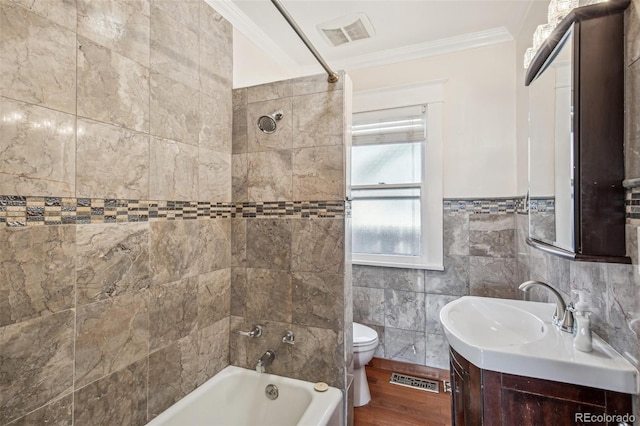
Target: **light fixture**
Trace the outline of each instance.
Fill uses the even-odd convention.
[[[607,1],[608,0],[551,0],[548,9],[548,22],[545,24],[539,25],[533,35],[533,46],[527,49],[524,56],[524,68],[527,69],[535,56],[538,50],[544,43],[548,37],[558,24],[575,8],[579,6]]]

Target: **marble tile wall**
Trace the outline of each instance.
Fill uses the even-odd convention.
[[[254,369],[257,359],[268,349],[272,349],[278,354],[269,369],[273,373],[315,382],[321,380],[343,389],[347,389],[351,358],[351,287],[349,263],[346,259],[347,248],[348,220],[342,211],[331,217],[320,215],[312,217],[284,215],[277,217],[258,216],[232,219],[231,325],[230,352],[232,364]],[[233,90],[232,201],[237,202],[280,201],[283,206],[290,201],[326,200],[344,204],[346,183],[345,143],[345,102],[350,93],[349,77],[343,74],[337,84],[328,84],[326,74]],[[257,126],[258,117],[276,112],[284,113],[274,133],[264,134]],[[260,339],[251,339],[232,332],[236,330],[249,331],[254,324],[261,324],[266,332]],[[288,329],[295,333],[295,345],[282,343],[282,337]]]
[[[511,200],[508,208],[492,209],[484,206],[498,204],[484,200],[468,201],[446,200],[444,208],[444,271],[433,271],[353,265],[353,311],[354,321],[368,325],[378,332],[380,343],[374,356],[440,368],[448,369],[448,345],[439,321],[439,311],[447,303],[461,296],[468,295],[509,298],[515,297],[516,263],[515,240],[516,234],[515,207]],[[459,208],[465,204],[479,207]]]
[[[17,205],[1,196],[0,251],[0,425],[45,424],[142,425],[228,365],[231,286],[232,26],[202,0],[105,0],[0,0],[0,195],[21,197]],[[178,213],[173,207],[175,199],[189,201]],[[226,205],[227,212],[209,212],[217,205]],[[53,197],[54,205],[33,197]]]

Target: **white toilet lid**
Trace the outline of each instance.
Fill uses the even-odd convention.
[[[377,340],[378,336],[376,331],[371,328],[359,323],[353,322],[353,341],[354,345],[361,344],[359,345],[370,343]]]

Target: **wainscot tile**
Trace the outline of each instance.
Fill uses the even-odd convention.
[[[338,330],[342,328],[344,312],[343,282],[344,278],[342,274],[308,273],[292,273],[292,279],[293,323],[300,325]]]
[[[263,268],[276,269],[286,271],[290,270],[291,254],[290,256],[291,238],[291,220],[287,219],[253,219],[246,222],[246,246],[247,266],[251,268]]]
[[[473,256],[484,256],[510,258],[514,257],[515,243],[515,222],[514,215],[471,215],[469,218],[469,236],[470,254]]]
[[[198,276],[198,288],[197,292],[198,300],[198,328],[202,329],[210,326],[224,318],[228,318],[230,314],[231,290],[231,268],[227,268],[204,274]]]
[[[153,419],[169,407],[192,391],[197,387],[199,367],[198,362],[198,334],[194,333],[179,340],[170,345],[150,354],[149,359],[149,396],[148,407],[149,419]]]
[[[469,256],[452,256],[444,256],[444,271],[425,270],[425,292],[430,293],[456,295],[461,296],[469,294],[470,269],[469,260]]]
[[[426,354],[425,365],[428,366],[448,370],[449,368],[449,347],[448,342],[445,336],[440,334],[427,333],[425,342]]]
[[[292,351],[292,373],[291,377],[311,382],[322,381],[339,388],[344,387],[345,375],[345,369],[343,355],[344,336],[342,332],[328,329],[293,325],[291,329],[296,337],[296,344]]]
[[[62,312],[10,325],[0,328],[0,417],[5,421],[10,421],[21,417],[57,398],[71,392],[73,384],[73,346],[74,310],[67,310]]]
[[[369,325],[378,325],[383,326],[385,322],[385,309],[384,290],[380,289],[361,287],[353,287],[353,320],[356,322],[363,323]]]
[[[342,274],[344,270],[344,219],[319,219],[292,219],[291,262],[291,270],[298,272],[321,272]]]
[[[436,334],[445,334],[440,320],[440,311],[446,304],[459,298],[458,296],[441,295],[431,294],[425,294],[425,307],[426,323],[425,328],[427,333]]]
[[[292,318],[291,279],[290,274],[284,271],[279,271],[267,269],[247,269],[247,290],[246,294],[247,306],[246,313],[249,317],[258,321],[272,321],[290,323]]]
[[[232,316],[246,317],[247,299],[247,268],[233,267],[231,275],[231,290],[230,313]]]
[[[149,286],[151,281],[149,266],[149,223],[131,224],[111,224],[84,226],[76,227],[77,245],[77,281],[76,286],[77,296],[77,305],[80,306],[100,300],[134,293]]]
[[[353,286],[377,288],[384,288],[385,285],[384,274],[385,269],[381,267],[375,266],[353,265],[352,269],[353,277]]]
[[[32,318],[62,311],[74,307],[75,232],[72,227],[57,226],[55,227],[20,228],[0,227],[0,263],[3,269],[0,278],[0,326],[16,323]]]
[[[422,365],[426,357],[425,340],[425,333],[398,329],[387,327],[385,329],[385,356],[389,359],[412,363]]]
[[[229,316],[218,321],[212,325],[202,329],[198,333],[199,342],[198,363],[199,369],[197,381],[198,387],[229,365],[229,341],[230,325]]]
[[[77,309],[77,317],[75,351],[75,388],[79,389],[89,383],[109,375],[146,356],[148,352],[149,342],[149,326],[148,295],[145,291],[132,295],[127,295],[82,306]]]
[[[425,294],[410,291],[384,290],[385,300],[385,326],[405,330],[424,331],[425,327]]]
[[[146,424],[147,404],[147,379],[148,361],[146,357],[76,391],[74,397],[74,423],[80,425],[90,425],[102,426],[121,425],[140,426]]]
[[[8,426],[22,426],[45,425],[43,424],[54,426],[72,426],[73,422],[73,394],[70,393],[65,396],[18,419],[8,424]]]
[[[388,289],[418,292],[424,292],[424,271],[420,269],[388,268],[381,268],[382,270],[384,282],[384,287]]]
[[[474,256],[470,256],[469,260],[470,270],[470,295],[478,296],[516,299],[518,290],[515,284],[516,270],[516,263],[515,259]]]
[[[192,277],[173,283],[157,286],[150,289],[149,312],[149,350],[153,351],[173,343],[190,334],[196,329],[198,318],[198,277]]]

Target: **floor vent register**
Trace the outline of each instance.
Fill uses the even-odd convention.
[[[401,374],[396,373],[392,373],[390,380],[390,383],[413,388],[419,389],[430,392],[439,393],[439,382],[422,378],[418,378]]]

